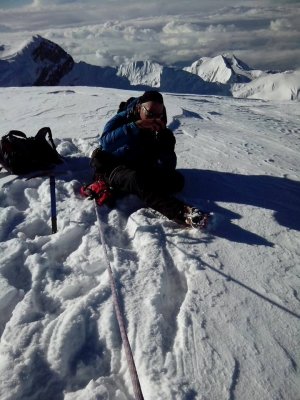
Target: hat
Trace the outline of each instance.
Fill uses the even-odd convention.
[[[145,103],[151,101],[161,104],[163,104],[163,96],[157,91],[147,91],[139,98],[139,102],[140,104]]]

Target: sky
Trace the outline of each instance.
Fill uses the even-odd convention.
[[[169,65],[188,65],[202,57],[211,57],[226,53],[233,54],[253,68],[275,70],[300,69],[300,0],[289,1],[264,0],[258,1],[246,0],[242,1],[220,0],[170,0],[162,5],[160,0],[141,1],[121,0],[88,0],[84,1],[68,0],[55,0],[50,3],[45,0],[0,0],[0,53],[29,38],[34,34],[38,34],[55,42],[61,46],[77,61],[84,61],[95,65],[108,66],[116,66],[127,61],[138,60],[150,60]]]

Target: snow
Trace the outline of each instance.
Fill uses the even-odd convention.
[[[116,88],[126,90],[149,90],[154,87],[163,92],[209,95],[229,96],[267,100],[299,100],[300,86],[299,71],[288,71],[281,73],[264,72],[259,70],[252,69],[242,61],[229,54],[219,55],[212,58],[203,57],[196,61],[189,67],[184,68],[172,66],[162,65],[152,61],[135,61],[122,64],[117,67],[102,67],[81,62],[75,63],[72,57],[65,52],[60,46],[36,34],[29,41],[23,42],[20,49],[16,44],[9,50],[4,48],[0,58],[0,87],[33,86],[83,86]]]
[[[145,400],[208,400],[299,399],[300,387],[299,371],[300,233],[300,206],[299,103],[290,101],[267,102],[259,100],[180,94],[164,94],[169,123],[176,136],[178,167],[186,177],[186,186],[180,197],[200,207],[213,211],[218,223],[210,233],[184,229],[142,205],[133,195],[119,200],[116,209],[98,208],[112,267]],[[78,190],[82,183],[90,180],[89,158],[106,121],[113,116],[120,102],[139,92],[88,87],[40,87],[36,88],[2,88],[0,92],[1,126],[3,134],[12,129],[19,129],[32,136],[43,126],[50,126],[59,151],[67,162],[57,170],[56,183],[58,233],[51,234],[49,178],[37,177],[28,180],[0,172],[0,252],[1,256],[0,273],[0,400],[66,400],[101,399],[132,400],[133,391],[114,311],[107,270],[93,203],[80,197]]]
[[[39,82],[42,82],[46,85],[58,83],[63,73],[67,73],[72,67],[74,63],[72,58],[61,48],[53,42],[43,38],[39,35],[35,35],[29,40],[22,43],[23,47],[18,49],[15,45],[11,50],[15,52],[0,59],[0,86],[8,87],[13,86],[26,86],[39,85]]]
[[[234,97],[259,99],[268,100],[300,100],[300,70],[298,71],[287,71],[283,73],[272,74],[260,77],[248,84],[234,85],[232,91]]]
[[[233,55],[220,55],[213,57],[203,57],[196,61],[192,63],[191,67],[185,67],[184,70],[200,76],[203,79],[208,82],[218,82],[223,84],[240,82],[248,82],[260,76],[265,74],[263,71],[251,69],[251,68]]]
[[[160,88],[160,83],[163,66],[157,63],[149,61],[141,62],[133,62],[125,64],[121,64],[118,69],[118,75],[126,77],[129,81],[131,85],[145,85],[150,86],[154,88]]]

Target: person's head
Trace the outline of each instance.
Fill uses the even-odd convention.
[[[139,99],[137,107],[140,119],[153,119],[153,118],[157,119],[166,120],[166,116],[164,104],[162,95],[157,91],[146,91]]]

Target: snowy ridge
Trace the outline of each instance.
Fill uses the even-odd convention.
[[[128,79],[118,76],[116,68],[110,67],[102,67],[98,66],[90,65],[84,62],[74,63],[74,66],[71,71],[61,78],[60,83],[63,86],[67,85],[92,86],[108,87],[112,88],[129,89],[131,86],[128,81]]]
[[[201,58],[197,61],[196,61],[189,67],[183,68],[187,71],[198,75],[206,81],[211,82],[217,82],[225,84],[239,83],[248,82],[254,79],[263,74],[264,71],[254,70],[240,60],[233,56],[220,55],[212,58],[206,57]]]
[[[233,85],[232,92],[234,97],[243,98],[257,98],[265,100],[300,100],[300,71],[289,71],[291,72],[279,73],[271,75],[262,76],[250,83],[245,85]]]
[[[162,91],[180,93],[194,93],[228,95],[230,90],[227,86],[217,83],[210,83],[206,82],[201,78],[195,74],[191,74],[181,69],[173,67],[169,67],[148,61],[140,61],[120,65],[118,69],[118,75],[122,76],[127,78],[131,85],[145,89],[156,88]]]
[[[299,108],[297,102],[265,103],[261,101],[208,96],[168,94],[165,99],[170,125],[176,136],[178,167],[185,176],[186,184],[180,198],[218,214],[219,223],[211,234],[184,229],[145,207],[132,195],[119,200],[116,208],[101,207],[99,211],[137,368],[145,400],[207,400],[299,399],[299,314],[300,209]],[[116,111],[120,101],[142,93],[100,88],[68,87],[44,88],[6,88],[1,90],[0,102],[3,113],[2,132],[20,128],[30,136],[46,123],[51,127],[58,150],[67,163],[57,171],[56,184],[58,220],[58,233],[51,235],[49,180],[41,177],[27,180],[0,172],[0,375],[0,400],[75,400],[98,399],[133,400],[131,383],[114,313],[108,278],[93,203],[78,194],[79,186],[90,179],[89,159],[105,123]]]
[[[149,86],[155,88],[159,88],[161,84],[161,76],[163,68],[160,64],[149,61],[138,61],[134,62],[125,64],[121,64],[118,70],[118,75],[126,77],[129,81],[131,85],[144,85]]]
[[[193,63],[190,67],[180,68],[163,65],[150,61],[136,61],[123,64],[118,67],[102,67],[88,64],[84,62],[75,63],[71,56],[56,44],[39,36],[34,36],[30,42],[21,45],[18,49],[3,50],[0,60],[0,87],[19,86],[89,86],[106,87],[133,90],[148,90],[152,88],[172,93],[207,94],[232,96],[233,92],[235,97],[248,97],[269,100],[299,100],[300,83],[296,71],[294,80],[288,79],[280,73],[273,73],[252,69],[233,55],[220,55],[213,58],[204,57]],[[281,87],[279,99],[274,95],[273,86]],[[251,85],[259,78],[267,77],[265,81],[260,80],[258,84]],[[235,86],[242,83],[246,84],[240,90]],[[266,82],[262,88],[262,82]]]

